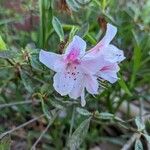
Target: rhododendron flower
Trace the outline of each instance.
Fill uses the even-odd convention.
[[[81,105],[84,106],[85,104],[85,95],[84,97],[85,89],[90,93],[93,94],[97,94],[98,92],[98,83],[97,79],[96,74],[99,70],[99,67],[102,62],[101,61],[98,57],[86,57],[86,51],[85,53],[86,46],[86,42],[78,36],[74,36],[73,40],[68,46],[66,49],[65,54],[60,55],[51,52],[47,52],[43,50],[40,51],[39,58],[41,62],[51,69],[56,72],[55,76],[54,77],[54,81],[53,85],[56,91],[62,95],[63,96],[68,94],[71,98],[76,99],[81,96]]]
[[[65,53],[61,55],[50,52],[47,52],[43,50],[40,51],[39,57],[40,61],[44,64],[49,68],[56,72],[54,76],[54,81],[53,85],[56,91],[62,95],[62,96],[67,95],[72,98],[76,99],[81,96],[81,105],[84,106],[86,102],[85,101],[85,89],[91,94],[97,94],[98,92],[98,80],[96,80],[100,77],[112,83],[113,83],[118,80],[117,75],[117,71],[118,73],[119,69],[118,63],[124,59],[124,56],[122,51],[117,48],[113,45],[109,44],[113,37],[115,36],[116,32],[116,28],[108,23],[106,34],[102,40],[93,48],[85,53],[86,46],[86,42],[78,36],[74,36],[73,40],[72,41],[68,46],[66,49]]]
[[[118,63],[119,63],[125,59],[123,51],[118,49],[117,47],[111,44],[110,43],[116,34],[117,32],[117,28],[110,24],[107,24],[107,28],[105,36],[102,39],[97,45],[87,52],[88,53],[87,56],[89,55],[89,57],[93,56],[94,57],[99,57],[99,59],[103,60],[101,66],[100,64],[100,69],[98,73],[96,74],[100,77],[112,83],[116,82],[118,80],[117,73],[119,70],[119,68]]]

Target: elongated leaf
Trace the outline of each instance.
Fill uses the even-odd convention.
[[[78,10],[80,7],[78,3],[74,0],[66,0],[67,4],[72,11],[78,11]]]
[[[145,129],[145,125],[140,118],[141,117],[136,117],[135,121],[137,128],[138,126],[138,131],[141,131]]]
[[[53,113],[48,110],[48,107],[44,102],[43,98],[41,98],[42,109],[48,120],[51,120],[53,117]]]
[[[88,110],[81,108],[77,107],[76,110],[79,114],[86,116],[89,116],[93,114],[88,111]]]
[[[23,83],[25,87],[28,92],[32,93],[34,88],[33,85],[31,78],[25,71],[21,70],[20,73],[21,78]]]
[[[78,27],[72,26],[71,30],[69,34],[69,41],[71,41],[71,40],[78,30]]]
[[[60,41],[64,41],[64,34],[63,29],[59,20],[57,19],[59,18],[53,17],[52,24],[54,29],[58,35],[60,39]]]
[[[1,36],[0,37],[0,51],[4,51],[8,49],[7,48],[6,45]]]
[[[106,120],[113,119],[114,118],[114,114],[113,114],[106,112],[101,112],[103,113],[96,112],[95,114],[95,118],[96,116],[97,118]]]
[[[59,110],[64,110],[65,108],[59,101],[50,99],[49,101],[53,107],[54,106],[56,108],[61,109]]]
[[[123,81],[123,77],[119,74],[119,78],[121,79],[118,80],[119,84],[124,91],[130,96],[132,96],[132,94],[129,89],[124,80]]]
[[[35,69],[40,71],[44,68],[43,67],[39,61],[39,59],[37,55],[31,55],[30,60],[31,66]]]
[[[75,150],[80,148],[79,147],[83,141],[83,140],[85,137],[88,131],[91,118],[91,117],[87,119],[82,122],[79,126],[74,132],[70,138],[68,142],[68,146],[69,146],[71,150]]]
[[[141,49],[137,44],[134,48],[133,63],[133,69],[131,78],[130,87],[132,88],[134,84],[134,82],[136,78],[137,71],[139,70],[141,63],[141,56],[142,58]]]
[[[135,143],[135,150],[143,150],[143,146],[141,141],[138,139],[137,139]]]

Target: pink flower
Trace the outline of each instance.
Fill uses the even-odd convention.
[[[97,45],[87,52],[88,53],[87,56],[89,55],[91,58],[91,56],[95,57],[99,57],[99,59],[103,60],[100,66],[100,69],[98,73],[96,74],[100,77],[112,83],[116,82],[118,80],[117,73],[118,72],[120,68],[119,69],[118,63],[119,63],[125,59],[123,51],[118,49],[117,47],[111,44],[110,43],[116,34],[117,32],[117,28],[110,24],[107,24],[107,30],[105,35],[102,39]]]
[[[116,82],[118,78],[116,73],[120,70],[119,69],[118,63],[124,59],[125,58],[123,52],[113,45],[109,44],[115,35],[117,31],[115,27],[109,24],[108,23],[106,34],[100,42],[94,47],[90,50],[86,52],[85,53],[86,46],[86,42],[78,36],[74,36],[73,40],[72,41],[68,46],[66,49],[65,54],[60,55],[51,52],[47,52],[43,50],[40,51],[39,57],[40,61],[44,64],[49,68],[56,72],[53,85],[56,91],[62,95],[62,96],[67,95],[72,98],[76,99],[81,96],[81,105],[83,106],[86,104],[85,99],[85,89],[91,94],[97,94],[99,85],[97,80],[99,77],[104,79],[112,83]]]
[[[93,94],[97,94],[98,92],[98,83],[97,79],[96,74],[99,70],[99,65],[100,67],[101,61],[98,57],[86,57],[85,48],[86,50],[86,44],[84,40],[77,36],[74,36],[73,41],[67,46],[65,54],[60,55],[51,52],[47,52],[43,50],[40,51],[39,57],[40,61],[44,64],[49,68],[56,72],[54,76],[54,81],[53,85],[56,91],[62,95],[62,96],[67,95],[72,98],[76,99],[81,96],[81,105],[84,106],[86,102],[85,101],[85,97],[84,92],[85,94],[85,88],[89,93]]]

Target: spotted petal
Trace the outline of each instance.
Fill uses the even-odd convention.
[[[71,77],[69,76],[64,72],[59,72],[61,73],[56,73],[54,76],[53,81],[54,79],[53,85],[56,91],[63,96],[69,94],[73,87],[74,83],[74,82],[73,78],[69,78]]]
[[[78,36],[74,36],[72,41],[68,46],[66,49],[65,56],[66,54],[67,59],[71,60],[72,61],[76,60],[78,57],[82,57],[85,53],[86,46],[86,42],[81,38]]]
[[[102,52],[103,57],[105,60],[113,63],[116,62],[118,63],[124,60],[125,59],[123,51],[117,48],[116,46],[109,44],[109,46],[103,49]]]

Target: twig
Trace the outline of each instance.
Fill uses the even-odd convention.
[[[51,124],[51,122],[49,122],[49,123],[42,133],[41,134],[40,136],[36,141],[32,147],[31,150],[36,150],[36,146],[42,138],[49,128]]]
[[[32,150],[36,150],[36,146],[42,138],[49,128],[56,118],[59,112],[60,111],[56,112],[55,113],[52,119],[50,121],[49,119],[49,124],[47,126],[41,134],[40,136],[33,145],[31,149]]]
[[[34,103],[34,101],[33,100],[29,100],[27,101],[23,101],[10,103],[6,104],[2,104],[0,105],[0,109],[3,108],[7,107],[11,107],[15,105],[20,105],[25,104]],[[36,100],[36,102],[40,102],[41,101]]]
[[[8,134],[9,134],[19,129],[24,127],[29,124],[45,116],[45,114],[43,114],[38,117],[32,119],[27,122],[24,123],[15,128],[5,132],[0,135],[0,140],[5,136]]]

